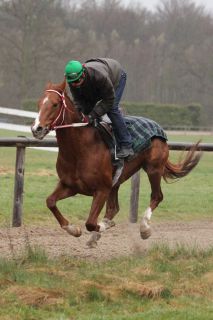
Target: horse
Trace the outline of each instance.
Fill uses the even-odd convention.
[[[115,172],[115,168],[112,163],[111,155],[109,149],[103,140],[98,129],[82,121],[82,113],[76,109],[71,99],[66,92],[66,81],[64,78],[63,82],[58,84],[48,83],[38,103],[38,115],[31,127],[32,134],[37,139],[42,139],[48,134],[50,130],[55,130],[59,150],[56,165],[59,181],[53,193],[47,197],[46,202],[47,206],[53,214],[62,228],[75,237],[81,236],[82,232],[80,226],[71,224],[62,214],[56,205],[57,201],[80,194],[93,197],[91,208],[85,224],[87,230],[93,233],[90,243],[96,243],[100,237],[100,233],[113,226],[114,226],[114,217],[119,212],[118,192],[120,185],[129,178],[141,168],[147,173],[151,188],[150,204],[145,211],[140,223],[140,234],[142,239],[147,239],[151,234],[150,222],[153,211],[163,199],[163,194],[161,188],[161,177],[166,181],[185,177],[198,163],[201,157],[201,151],[196,152],[199,142],[193,146],[176,165],[169,161],[169,148],[166,141],[155,136],[151,141],[151,146],[145,150],[140,152],[133,158],[128,161],[125,159],[123,170],[118,181],[113,185],[113,176]],[[106,211],[103,220],[98,223],[98,217],[106,202]]]

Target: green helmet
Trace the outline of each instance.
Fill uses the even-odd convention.
[[[68,83],[71,83],[79,79],[81,76],[84,70],[82,64],[78,61],[72,60],[70,61],[69,61],[65,67],[65,76]]]

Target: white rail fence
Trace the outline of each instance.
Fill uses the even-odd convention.
[[[13,116],[29,118],[34,119],[37,117],[38,113],[34,112],[27,111],[16,109],[7,108],[3,107],[0,107],[0,114],[4,114],[9,116]],[[13,131],[27,133],[31,133],[31,129],[30,126],[10,123],[1,122],[1,116],[0,119],[0,129],[8,130]],[[41,150],[54,152],[58,152],[58,148],[56,147],[30,147],[33,148]],[[55,132],[51,132],[47,135],[50,136],[55,136]]]

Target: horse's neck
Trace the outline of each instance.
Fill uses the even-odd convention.
[[[81,122],[81,116],[79,112],[75,107],[73,103],[70,98],[69,98],[67,94],[65,94],[65,100],[67,108],[66,112],[65,113],[65,124],[69,124]]]
[[[66,107],[64,117],[64,123],[63,123],[65,127],[57,130],[56,132],[56,136],[58,141],[59,146],[59,148],[61,144],[62,146],[66,145],[66,150],[71,144],[74,149],[77,144],[79,146],[80,142],[84,140],[82,135],[84,135],[84,131],[83,133],[81,126],[80,128],[70,127],[68,126],[77,123],[81,123],[81,116],[80,112],[76,109],[73,103],[70,98],[66,95],[65,97]],[[68,128],[65,128],[67,124]]]
[[[88,146],[88,141],[93,144],[95,144],[95,133],[93,128],[83,127],[67,127],[69,128],[64,128],[56,130],[56,135],[60,152],[64,159],[69,159],[78,157],[77,155],[89,153],[90,149]],[[67,109],[65,113],[64,125],[68,125],[81,122],[81,118],[82,116],[80,112],[76,109],[73,103],[66,94],[66,101]]]

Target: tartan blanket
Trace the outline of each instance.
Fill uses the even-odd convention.
[[[150,119],[142,117],[130,116],[126,116],[124,117],[127,128],[129,132],[132,137],[132,146],[135,153],[136,154],[150,147],[151,145],[151,139],[154,137],[159,137],[165,140],[167,140],[166,134],[161,127],[161,126],[154,121]],[[100,123],[97,123],[97,127],[104,141],[110,150],[112,158],[113,165],[118,165],[118,161],[116,160],[115,147],[116,143],[114,135],[110,134],[108,130]]]
[[[128,130],[132,137],[132,146],[135,153],[136,154],[143,150],[148,149],[151,145],[151,139],[154,137],[159,137],[165,140],[167,140],[166,134],[160,126],[154,121],[143,117],[129,116],[125,116],[124,118]],[[113,186],[116,184],[122,172],[124,165],[124,159],[120,159],[116,158],[115,147],[116,145],[115,136],[109,132],[103,124],[97,123],[97,127],[104,141],[110,150],[111,154],[112,163],[116,170],[113,176]]]
[[[150,147],[151,145],[151,139],[154,137],[159,137],[165,140],[167,140],[167,138],[166,134],[159,124],[152,120],[147,118],[142,117],[130,116],[126,116],[124,117],[127,128],[132,138],[133,145],[132,146],[135,153],[137,153]]]

